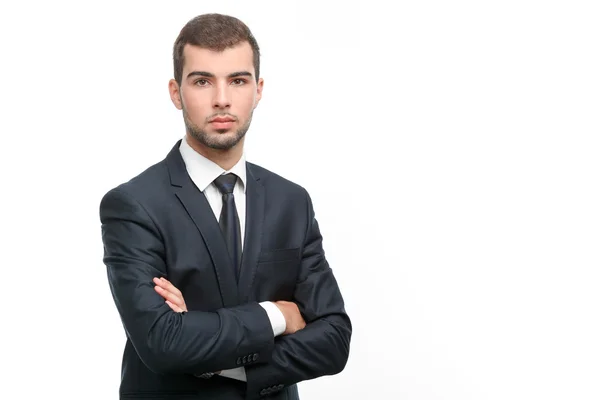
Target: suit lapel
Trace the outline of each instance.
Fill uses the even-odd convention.
[[[250,292],[258,264],[258,258],[260,252],[264,217],[265,199],[264,187],[260,181],[260,177],[255,176],[252,172],[247,162],[246,213],[245,233],[240,276],[238,284],[238,298],[242,304],[247,302]]]
[[[180,139],[166,158],[173,190],[199,231],[210,254],[219,284],[219,288],[224,307],[231,307],[238,304],[238,294],[233,267],[229,258],[227,249],[221,233],[220,228],[208,201],[204,195],[195,185],[189,176],[179,151]]]

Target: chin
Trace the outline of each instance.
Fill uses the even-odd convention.
[[[246,132],[240,132],[234,129],[220,130],[196,130],[188,127],[188,133],[200,144],[209,148],[220,150],[228,150],[236,146],[243,138]]]
[[[230,149],[237,145],[241,140],[237,139],[236,135],[232,133],[233,134],[221,134],[213,136],[210,141],[210,147],[217,149],[226,150]]]
[[[225,135],[229,133],[231,135],[235,135],[235,133],[233,129],[217,129],[213,131],[216,133],[212,135],[216,136],[220,136]]]

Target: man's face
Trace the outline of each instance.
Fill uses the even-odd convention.
[[[250,125],[252,114],[261,97],[263,85],[263,79],[256,83],[253,61],[253,52],[248,42],[244,42],[220,52],[189,45],[184,46],[184,62],[181,87],[173,79],[169,84],[171,97],[176,107],[182,110],[187,131],[189,135],[201,144],[210,148],[227,150],[238,144],[244,136]]]

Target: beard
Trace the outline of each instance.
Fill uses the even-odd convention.
[[[220,150],[229,150],[239,143],[248,131],[252,118],[252,111],[246,123],[234,132],[227,133],[228,129],[217,129],[215,133],[210,133],[200,127],[191,121],[185,108],[183,108],[183,113],[184,121],[187,133],[196,140],[203,145],[210,148]]]

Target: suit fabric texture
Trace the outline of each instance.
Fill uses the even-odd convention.
[[[298,399],[297,382],[342,372],[348,359],[352,327],[337,282],[324,254],[322,239],[309,194],[304,188],[252,163],[247,162],[246,223],[242,260],[237,281],[219,225],[204,195],[190,179],[179,150],[180,140],[165,158],[129,181],[109,190],[101,199],[100,212],[104,257],[110,289],[126,333],[119,393],[121,399]],[[274,337],[270,321],[259,301],[295,301],[307,324],[305,328],[293,334]],[[175,313],[154,290],[154,277],[165,277],[182,292],[189,312]],[[242,367],[246,368],[246,382],[215,375],[208,379],[199,378],[204,373]]]

